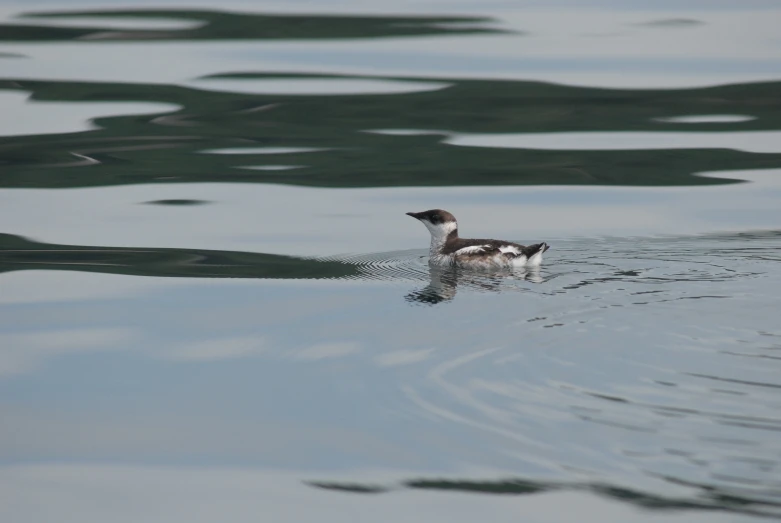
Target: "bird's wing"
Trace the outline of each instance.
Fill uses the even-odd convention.
[[[498,245],[498,250],[504,254],[508,254],[517,255],[522,253],[521,248],[520,250],[519,246],[513,245]]]
[[[489,252],[491,250],[493,250],[490,245],[474,245],[470,246],[464,247],[455,251],[453,255],[473,254]]]

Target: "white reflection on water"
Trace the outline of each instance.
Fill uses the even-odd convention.
[[[32,270],[2,274],[3,290],[0,294],[0,305],[41,303],[52,302],[77,302],[87,300],[106,299],[135,296],[158,288],[186,285],[190,283],[187,279],[131,279],[121,276],[109,274],[99,274],[78,272],[44,271]]]
[[[76,102],[30,100],[28,93],[0,90],[0,136],[15,136],[64,133],[74,133],[98,128],[91,120],[103,117],[113,117],[125,115],[140,115],[172,112],[181,109],[178,105],[156,102]]]
[[[120,30],[157,30],[161,31],[168,30],[174,31],[178,30],[195,29],[205,25],[204,21],[181,18],[161,17],[147,17],[119,16],[81,16],[77,15],[64,17],[22,16],[8,19],[5,23],[31,25],[37,25],[47,27],[62,27],[93,28]],[[68,8],[73,8],[73,4],[69,4]]]
[[[297,169],[306,167],[302,165],[257,165],[255,166],[243,166],[239,168],[244,169],[253,170],[268,171],[285,171]]]
[[[193,340],[174,345],[161,351],[161,357],[179,361],[213,361],[240,358],[245,358],[260,354],[267,350],[267,344],[262,337],[249,337],[205,339]]]
[[[407,349],[393,350],[380,354],[375,359],[376,363],[382,367],[389,367],[403,365],[408,365],[418,363],[430,358],[435,349],[433,348],[415,350]]]
[[[406,211],[445,207],[457,216],[464,237],[497,237],[526,242],[599,235],[667,234],[772,228],[781,223],[781,169],[703,173],[707,176],[751,180],[743,184],[673,188],[641,187],[439,187],[332,190],[278,185],[222,184],[158,184],[62,190],[42,189],[13,189],[0,191],[0,222],[15,224],[7,232],[51,243],[82,245],[196,248],[264,252],[314,256],[385,251],[427,247],[428,237],[404,215]],[[150,206],[137,203],[162,199],[188,199],[215,202],[199,206]],[[333,215],[334,208],[355,218],[347,219]],[[295,212],[291,212],[290,202],[295,202]]]
[[[29,372],[46,360],[67,355],[115,350],[126,347],[128,342],[133,338],[133,329],[101,327],[5,332],[0,332],[0,376],[17,374]]]
[[[609,150],[686,149],[731,149],[757,153],[781,153],[781,131],[698,132],[665,132],[661,131],[649,132],[624,131],[620,132],[561,132],[539,133],[475,134],[454,134],[443,143],[460,146],[556,150]]]
[[[676,18],[692,19],[702,23],[674,29],[641,25],[660,19],[660,12],[652,7],[621,9],[613,5],[553,7],[542,6],[422,4],[408,3],[394,6],[394,13],[466,13],[483,12],[498,19],[500,26],[522,34],[387,38],[352,40],[295,41],[189,42],[100,43],[5,43],[4,50],[32,58],[4,62],[4,77],[29,79],[159,83],[200,85],[192,80],[220,72],[260,71],[404,76],[434,78],[446,77],[538,80],[586,86],[650,88],[698,86],[777,79],[781,74],[775,42],[779,10],[743,8],[720,11],[706,4],[676,12]],[[376,3],[317,5],[317,12],[387,13],[386,4]],[[276,12],[307,11],[312,5],[276,4]],[[221,8],[258,9],[255,4],[238,3],[222,4]],[[9,17],[19,12],[7,10],[1,16]]]
[[[190,83],[192,87],[205,90],[237,93],[262,94],[299,95],[323,95],[376,94],[395,94],[433,91],[446,88],[450,84],[439,82],[424,82],[402,81],[379,79],[335,79],[331,78],[311,79],[242,79],[206,78]]]
[[[329,343],[318,343],[308,347],[295,351],[293,358],[304,361],[315,361],[327,359],[339,358],[355,354],[361,351],[361,347],[357,344],[352,342],[342,342],[336,341]]]
[[[293,147],[245,147],[233,148],[213,149],[200,151],[205,154],[229,154],[233,155],[248,154],[285,154],[302,153],[323,151],[329,149],[323,148]]]
[[[753,116],[743,115],[689,115],[681,116],[661,117],[655,118],[652,120],[664,123],[678,123],[687,124],[710,123],[735,123],[751,121],[757,118]]]

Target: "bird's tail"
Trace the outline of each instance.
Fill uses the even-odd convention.
[[[536,254],[541,254],[547,251],[551,247],[547,243],[544,242],[536,244],[531,245],[524,247],[523,254],[530,258]]]
[[[550,248],[550,247],[547,243],[544,242],[536,244],[527,246],[524,250],[524,254],[527,259],[526,266],[539,266],[542,261],[542,254]]]

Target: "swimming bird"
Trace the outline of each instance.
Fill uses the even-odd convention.
[[[431,235],[429,263],[435,265],[482,269],[521,267],[538,267],[541,263],[543,253],[549,249],[549,245],[544,242],[526,246],[511,242],[489,239],[463,239],[458,236],[458,227],[456,219],[451,213],[440,209],[433,209],[421,212],[410,212],[406,214],[421,221],[427,228]]]

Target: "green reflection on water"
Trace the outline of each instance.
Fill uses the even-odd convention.
[[[722,131],[779,129],[781,122],[781,81],[692,89],[664,90],[622,90],[560,86],[537,82],[449,79],[450,87],[434,91],[397,94],[335,95],[277,95],[216,92],[171,85],[36,81],[0,81],[0,88],[30,91],[33,100],[69,102],[108,101],[136,101],[174,103],[182,109],[163,115],[139,115],[101,118],[97,122],[101,129],[76,133],[8,137],[0,147],[1,187],[77,187],[143,183],[210,182],[251,182],[323,187],[457,186],[482,185],[623,185],[660,186],[719,184],[729,182],[694,176],[701,172],[781,167],[781,153],[750,153],[731,149],[594,150],[543,150],[453,146],[442,142],[443,135],[387,135],[364,132],[379,129],[433,129],[466,133],[505,133],[575,131],[682,131],[681,124],[653,121],[654,117],[691,114],[742,114],[757,117],[754,121],[717,124]],[[317,151],[263,154],[209,154],[202,151],[245,147],[304,147],[321,149]],[[249,166],[300,165],[293,170],[255,170]],[[686,124],[685,131],[714,130],[713,124]],[[278,79],[281,75],[244,74],[230,78]],[[287,78],[314,78],[306,75],[283,75]]]
[[[94,39],[118,41],[139,40],[253,40],[304,39],[308,40],[460,34],[506,32],[495,28],[483,27],[475,24],[490,22],[490,18],[476,17],[410,16],[400,17],[299,15],[265,14],[206,10],[157,9],[153,10],[106,10],[28,13],[24,18],[30,20],[29,24],[0,24],[0,41],[52,41]],[[147,19],[153,22],[160,19],[191,21],[202,24],[197,27],[164,30],[150,29],[122,29],[100,28],[100,22],[84,25],[90,27],[54,27],[34,24],[35,18],[54,19],[67,19],[74,17],[86,20],[90,18]]]
[[[384,135],[365,132],[378,129],[431,130],[466,133],[527,133],[578,131],[736,131],[781,129],[781,81],[686,89],[606,89],[554,85],[541,82],[429,78],[448,87],[429,91],[390,94],[328,95],[255,94],[209,91],[210,81],[254,82],[283,79],[290,82],[317,79],[396,81],[406,78],[298,74],[240,71],[210,75],[195,82],[202,89],[178,85],[0,79],[0,89],[29,92],[33,101],[68,102],[159,102],[177,104],[181,109],[173,113],[98,118],[99,129],[84,132],[7,137],[0,145],[0,187],[77,187],[145,183],[207,182],[275,183],[321,187],[459,186],[480,185],[622,185],[657,186],[723,184],[730,180],[698,177],[695,173],[781,167],[781,153],[761,154],[729,149],[576,150],[505,149],[448,145],[441,134],[415,135]],[[439,16],[378,17],[364,16],[282,15],[200,10],[116,10],[26,14],[29,25],[0,24],[0,41],[119,40],[128,44],[151,40],[208,40],[329,39],[456,35],[503,32],[491,18]],[[162,21],[172,19],[201,25],[176,29],[115,29],[101,19]],[[227,155],[203,154],[204,150],[258,146],[318,148],[311,152]],[[657,120],[668,116],[732,114],[755,118],[749,121],[679,124]],[[37,20],[66,18],[93,19],[90,27],[52,27]],[[287,171],[277,166],[297,166]]]
[[[345,277],[358,274],[358,268],[348,263],[261,253],[189,249],[141,248],[122,248],[58,245],[37,242],[13,235],[0,233],[0,273],[19,270],[72,270],[88,272],[163,277],[234,278],[257,278],[316,279]]]

